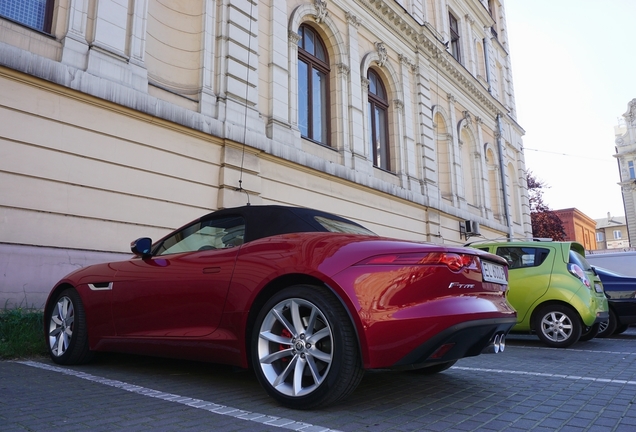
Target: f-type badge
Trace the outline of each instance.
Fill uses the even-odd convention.
[[[474,289],[475,285],[473,284],[467,284],[452,282],[449,286],[448,288],[470,289]]]

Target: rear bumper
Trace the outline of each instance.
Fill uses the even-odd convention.
[[[441,363],[481,354],[484,350],[490,346],[495,335],[507,335],[510,330],[516,323],[516,318],[495,318],[464,322],[453,326],[441,332],[413,350],[393,365],[391,369],[417,369],[430,364]]]
[[[617,317],[621,325],[627,325],[636,323],[636,299],[628,299],[614,300],[610,299],[609,302],[610,306],[613,310]]]
[[[597,313],[597,316],[594,322],[594,324],[608,321],[609,319],[609,312],[607,311],[603,312],[601,312]]]

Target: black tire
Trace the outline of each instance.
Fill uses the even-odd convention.
[[[442,372],[452,367],[457,361],[456,360],[446,362],[437,364],[432,366],[428,366],[423,368],[416,369],[411,371],[422,375],[430,375]]]
[[[600,327],[600,323],[596,323],[591,326],[586,328],[582,333],[580,339],[579,337],[579,341],[588,341],[594,338],[598,335]]]
[[[80,364],[90,361],[94,354],[89,348],[85,311],[80,297],[75,289],[69,288],[64,290],[52,299],[46,308],[45,327],[45,340],[51,359],[56,363],[65,365]]]
[[[624,333],[629,327],[629,325],[621,325],[617,327],[613,334],[617,335],[620,334]]]
[[[258,313],[251,339],[251,359],[256,376],[269,395],[285,406],[296,409],[310,409],[331,404],[353,392],[361,380],[363,373],[356,334],[349,317],[338,299],[326,288],[307,285],[297,285],[282,290],[269,299]]]
[[[565,305],[559,304],[548,304],[538,308],[534,315],[534,329],[539,338],[548,346],[558,348],[563,348],[571,346],[578,341],[581,336],[582,330],[582,324],[579,315],[571,308]]]
[[[609,317],[608,321],[601,323],[601,325],[597,337],[601,338],[605,338],[610,336],[614,334],[619,324],[617,321],[617,318],[613,311],[610,309],[609,313]]]

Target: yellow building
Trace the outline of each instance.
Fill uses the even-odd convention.
[[[612,216],[608,211],[607,218],[596,219],[596,237],[597,249],[601,250],[605,249],[612,250],[630,248],[630,245],[625,216]]]
[[[130,241],[141,236],[159,237],[192,219],[216,209],[246,204],[279,204],[315,207],[354,219],[382,235],[441,243],[462,244],[466,226],[486,237],[531,236],[521,128],[517,123],[504,9],[499,0],[329,1],[99,0],[5,0],[0,3],[0,261],[6,266],[0,274],[0,302],[40,307],[51,285],[68,271],[87,264],[125,256]]]

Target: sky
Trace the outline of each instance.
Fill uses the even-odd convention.
[[[636,0],[504,0],[518,123],[526,131],[523,140],[526,168],[547,186],[543,191],[543,202],[554,210],[574,207],[593,219],[606,218],[608,212],[615,216],[625,215],[620,188],[617,184],[620,180],[615,152],[614,128],[622,121],[630,101],[636,98]]]

